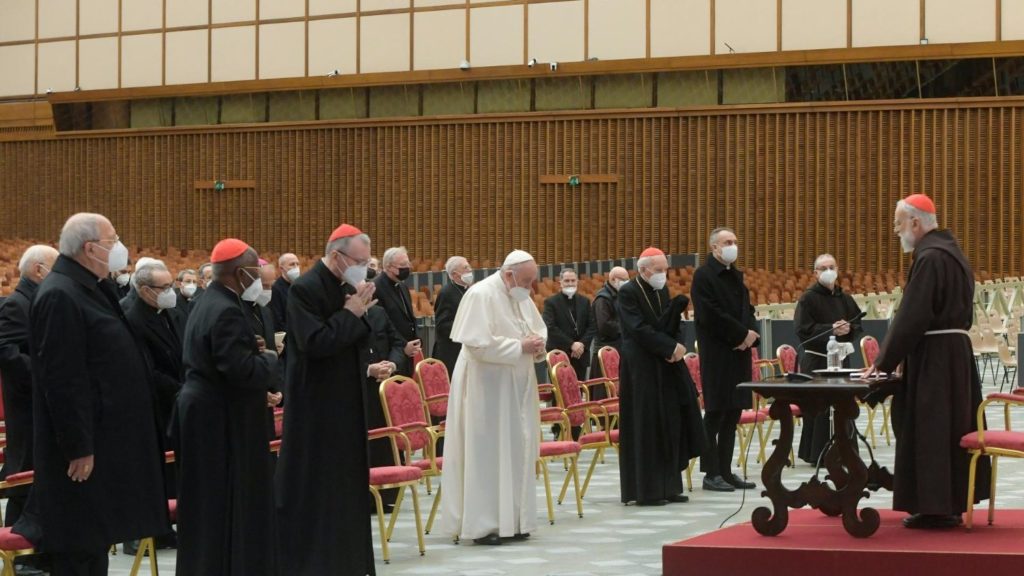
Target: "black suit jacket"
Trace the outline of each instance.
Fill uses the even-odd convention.
[[[136,334],[140,337],[151,362],[157,413],[157,422],[161,431],[166,431],[179,392],[184,381],[184,370],[182,346],[187,315],[176,308],[158,310],[149,305],[141,298],[136,298],[134,303],[125,315]]]
[[[590,359],[589,348],[595,333],[595,329],[591,318],[591,301],[578,293],[571,299],[560,293],[548,298],[545,302],[542,316],[548,329],[547,350],[561,350],[570,355],[570,360],[580,379],[584,379],[586,369],[589,365]],[[574,342],[581,342],[586,349],[580,358],[571,359],[571,347]]]
[[[31,360],[29,342],[29,314],[32,300],[38,288],[37,284],[23,277],[13,293],[0,307],[0,370],[5,416],[7,446],[4,451],[5,460],[0,477],[5,478],[11,474],[33,469],[32,456],[32,436],[33,432]]]
[[[287,332],[287,304],[289,292],[291,285],[285,278],[280,277],[272,284],[272,297],[268,306],[273,316],[273,321],[277,331]]]
[[[403,284],[394,282],[385,274],[381,274],[373,280],[376,286],[375,297],[390,319],[397,332],[406,342],[418,339],[416,321],[408,288]]]
[[[451,375],[461,350],[461,344],[451,340],[451,332],[456,314],[462,298],[468,289],[455,283],[451,282],[440,290],[434,304],[435,312],[435,339],[432,356],[444,363]]]

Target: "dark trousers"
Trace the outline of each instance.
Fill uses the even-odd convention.
[[[720,476],[726,478],[732,475],[731,465],[735,444],[737,425],[740,419],[741,410],[737,409],[727,410],[709,410],[705,412],[704,421],[707,443],[705,451],[701,458],[701,468],[709,477]]]
[[[55,553],[51,554],[52,564],[51,576],[106,576],[108,572],[108,551],[106,549],[94,553],[84,552],[75,552]]]

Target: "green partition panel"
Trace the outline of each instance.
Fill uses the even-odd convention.
[[[367,100],[367,90],[363,88],[345,88],[341,89],[320,90],[319,119],[323,120],[334,119],[359,119],[368,117]]]
[[[370,88],[369,107],[369,118],[419,116],[420,94],[419,86],[391,86]]]
[[[626,74],[622,75],[599,76],[595,78],[594,99],[594,107],[598,109],[615,108],[646,108],[652,106],[654,91],[654,76],[650,74]]]
[[[214,125],[218,123],[219,101],[218,97],[183,97],[174,99],[174,124],[178,126],[205,125]]]
[[[478,83],[477,108],[477,113],[499,113],[528,112],[531,108],[532,81],[525,80],[509,80],[483,81]]]
[[[448,115],[458,115],[473,114],[475,110],[476,89],[474,82],[459,82],[461,83],[429,84],[423,87],[423,116]]]
[[[718,104],[718,71],[712,70],[700,71],[667,72],[658,74],[657,89],[657,106],[662,107],[707,106]]]
[[[785,102],[785,70],[781,68],[752,68],[750,69],[727,69],[722,71],[723,77],[723,89],[722,104],[748,104]]]
[[[587,109],[591,108],[592,98],[592,77],[566,77],[564,78],[537,78],[535,86],[535,110],[543,111]]]
[[[274,122],[301,121],[309,121],[316,120],[316,101],[317,95],[315,91],[298,91],[294,92],[269,92],[269,121]]]
[[[131,102],[130,113],[130,124],[131,128],[167,127],[173,125],[174,113],[174,101],[171,99],[150,99],[148,100],[135,100]]]
[[[267,93],[256,93],[254,94],[228,95],[222,97],[220,120],[222,124],[249,123],[267,122]]]

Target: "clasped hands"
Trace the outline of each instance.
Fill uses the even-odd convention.
[[[543,337],[534,334],[526,337],[521,340],[521,344],[523,353],[534,356],[542,354],[545,350],[546,342]]]
[[[368,282],[362,282],[356,289],[356,294],[346,295],[344,307],[357,317],[362,317],[366,312],[370,308],[376,304],[377,300],[373,298],[375,291],[375,284]]]
[[[733,350],[744,351],[752,347],[759,337],[758,333],[752,330],[748,330],[747,337],[737,346]]]

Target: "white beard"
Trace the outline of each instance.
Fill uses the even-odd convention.
[[[913,237],[906,237],[902,234],[900,234],[900,239],[901,247],[904,253],[909,253],[913,251],[915,247]]]

